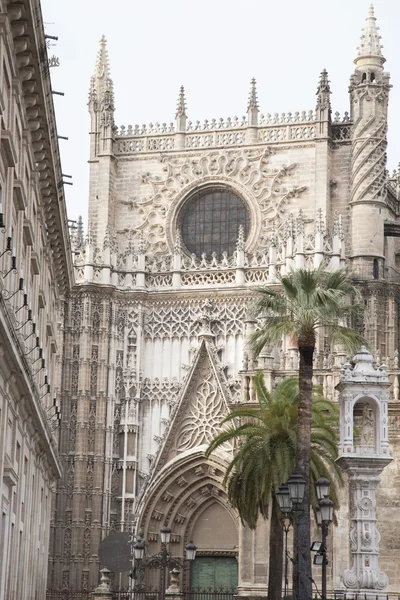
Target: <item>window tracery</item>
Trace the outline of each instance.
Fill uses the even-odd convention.
[[[250,223],[249,215],[246,205],[232,190],[222,188],[206,188],[196,192],[184,204],[180,215],[182,239],[189,253],[198,256],[206,255],[211,256],[213,252],[219,257],[226,251],[229,257],[234,253],[238,236],[239,226],[243,226],[246,238],[248,234]]]

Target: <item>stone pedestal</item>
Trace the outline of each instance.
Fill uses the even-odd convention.
[[[166,589],[165,594],[166,600],[182,600],[183,594],[179,587],[179,579],[180,571],[175,568],[170,572],[170,586]]]
[[[91,596],[91,600],[112,600],[112,593],[110,587],[110,580],[109,576],[110,572],[107,568],[104,568],[100,571],[101,575],[101,580],[99,586],[92,592]]]

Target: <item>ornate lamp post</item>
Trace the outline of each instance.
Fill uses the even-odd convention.
[[[291,510],[292,512],[292,502],[291,504],[289,489],[286,483],[281,485],[276,494],[280,510],[282,514],[281,522],[284,533],[284,551],[285,555],[284,574],[284,598],[286,600],[288,591],[288,563],[289,559],[288,548],[288,534],[292,521]]]
[[[288,543],[288,534],[291,524],[296,523],[297,514],[303,510],[302,506],[304,495],[306,482],[300,474],[294,473],[285,484],[281,485],[276,494],[279,506],[283,516],[281,520],[285,536],[285,555],[284,578],[285,582],[284,587],[284,597],[287,598],[288,588],[288,567],[289,555],[287,547]],[[295,557],[294,566],[295,570],[294,575],[294,579],[298,589],[299,583],[299,573],[297,557]]]
[[[133,549],[134,558],[138,574],[142,573],[146,567],[157,568],[162,570],[162,600],[165,600],[166,585],[167,579],[167,568],[174,568],[175,578],[179,572],[178,568],[182,568],[185,560],[192,561],[195,559],[197,547],[192,541],[187,544],[185,548],[186,552],[186,557],[182,559],[172,557],[169,547],[171,536],[171,528],[166,523],[160,528],[161,546],[161,550],[157,553],[145,558],[145,545],[144,541],[140,540],[135,543]]]
[[[314,564],[322,564],[322,600],[326,600],[327,586],[327,574],[326,569],[328,562],[326,557],[327,549],[327,539],[329,526],[333,519],[334,502],[329,498],[330,486],[330,482],[326,477],[322,476],[316,481],[315,486],[319,504],[316,508],[316,515],[317,525],[321,527],[322,533],[322,544],[314,558]]]

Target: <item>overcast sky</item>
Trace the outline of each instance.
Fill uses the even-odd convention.
[[[75,219],[81,214],[87,221],[89,126],[87,103],[90,77],[94,71],[99,40],[102,34],[106,35],[115,93],[116,125],[173,122],[180,84],[185,86],[189,117],[191,121],[245,115],[250,78],[256,78],[261,113],[291,112],[314,109],[316,89],[320,71],[326,67],[331,83],[333,112],[349,110],[348,85],[362,28],[368,12],[368,0],[200,0],[63,0],[41,0],[46,33],[58,36],[59,40],[49,51],[60,58],[60,67],[51,69],[53,90],[65,92],[65,97],[54,96],[59,134],[69,137],[69,141],[60,141],[64,173],[73,175],[74,187],[66,186],[68,216]],[[390,94],[388,168],[393,170],[400,160],[400,0],[374,0],[375,14],[381,31],[386,70],[390,72],[393,88]]]

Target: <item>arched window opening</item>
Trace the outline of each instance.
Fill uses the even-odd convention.
[[[367,80],[367,75],[368,74],[364,73],[362,75],[362,83],[366,82]]]
[[[376,447],[376,434],[377,418],[375,409],[368,399],[364,399],[356,403],[354,407],[353,419],[355,430],[354,441],[354,445],[356,452],[369,454],[374,452]]]
[[[379,279],[379,264],[377,259],[374,259],[373,262],[373,277],[375,280]]]
[[[371,71],[370,78],[371,83],[375,81],[375,74],[376,73],[372,72]]]

